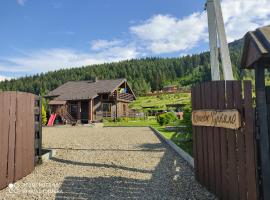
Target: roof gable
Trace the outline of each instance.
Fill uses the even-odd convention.
[[[114,80],[100,80],[96,82],[90,81],[88,81],[68,82],[60,86],[54,90],[48,93],[47,97],[56,97],[55,100],[77,100],[92,99],[102,93],[111,93],[118,87],[125,82],[126,82],[126,79],[116,79]]]

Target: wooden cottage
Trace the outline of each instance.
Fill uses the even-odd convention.
[[[52,91],[45,97],[50,99],[49,105],[52,113],[58,114],[68,122],[76,121],[80,121],[83,123],[87,123],[95,121],[99,121],[105,118],[111,118],[126,117],[131,111],[128,105],[136,98],[134,93],[128,83],[126,79],[118,79],[114,80],[102,80],[88,81],[68,82]]]

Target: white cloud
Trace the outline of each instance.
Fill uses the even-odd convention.
[[[130,29],[131,33],[135,34],[139,41],[146,44],[148,50],[155,54],[179,52],[188,50],[205,41],[208,39],[207,26],[207,15],[204,11],[199,13],[194,13],[188,16],[181,18],[177,18],[167,15],[156,15],[138,25],[132,26]],[[258,27],[270,24],[270,4],[269,0],[222,0],[222,7],[224,19],[226,26],[226,30],[229,42],[243,37],[246,32],[257,28]]]
[[[168,53],[180,51],[189,49],[193,47],[201,40],[205,37],[206,24],[201,22],[206,21],[206,13],[195,13],[191,15],[182,19],[178,19],[171,16],[165,15],[157,15],[151,18],[144,23],[140,25],[134,26],[130,28],[131,32],[135,34],[138,38],[146,42],[148,49],[152,52],[157,54],[164,53]]]
[[[90,42],[91,46],[92,51],[93,50],[97,50],[106,49],[108,48],[117,46],[123,43],[121,40],[94,40]]]
[[[17,3],[22,6],[24,6],[27,0],[17,0]]]
[[[30,52],[24,52],[21,56],[5,58],[1,58],[0,67],[0,72],[12,72],[16,77],[16,74],[20,74],[23,72],[27,74],[37,73],[51,71],[63,68],[77,67],[81,66],[105,63],[112,62],[116,62],[121,60],[125,60],[134,58],[138,56],[138,53],[135,48],[131,45],[128,46],[114,47],[107,49],[103,51],[86,53],[76,51],[72,49],[47,49]]]
[[[257,28],[261,26],[270,25],[270,4],[269,0],[223,0],[222,5],[224,20],[226,26],[226,30],[228,38],[228,41],[232,41],[239,38],[243,37],[246,32]]]

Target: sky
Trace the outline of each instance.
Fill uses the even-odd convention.
[[[189,54],[199,53],[209,49],[208,38],[207,15],[204,10],[205,0],[97,0],[0,0],[0,80],[13,78],[66,68],[111,62],[116,62],[129,59],[148,57],[179,57]],[[243,37],[246,32],[270,24],[270,0],[222,0],[222,7],[226,31],[229,42]]]

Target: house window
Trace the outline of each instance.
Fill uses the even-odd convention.
[[[102,106],[102,111],[105,112],[111,112],[111,103],[103,103]]]

